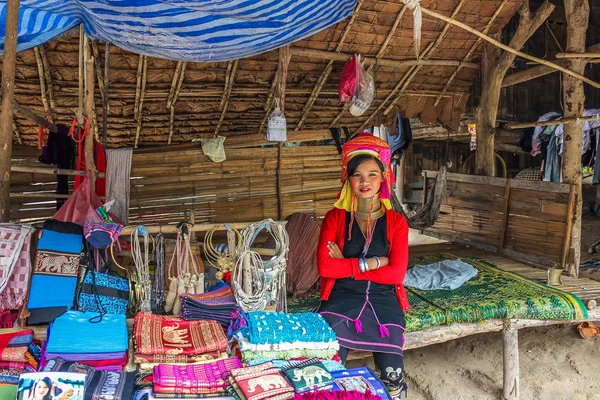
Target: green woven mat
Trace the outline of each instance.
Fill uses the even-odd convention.
[[[505,271],[491,264],[474,257],[467,256],[460,257],[450,254],[437,254],[418,257],[410,257],[409,266],[429,264],[447,259],[460,258],[478,269],[479,274],[455,290],[424,291],[406,288],[411,309],[406,313],[406,332],[421,330],[440,325],[461,322],[473,323],[493,319],[517,318],[551,320],[560,319],[587,319],[587,311],[582,301],[576,295],[550,287],[513,272]],[[315,294],[298,302],[288,297],[288,313],[312,311],[319,306],[319,295]]]
[[[516,318],[550,320],[563,319],[587,319],[587,311],[582,301],[575,295],[540,283],[513,272],[505,271],[491,264],[474,257],[459,257],[479,270],[479,274],[455,290],[447,290],[425,291],[407,288],[411,309],[406,315],[407,331],[420,330],[445,323],[470,322],[478,322],[490,319]],[[448,259],[460,258],[451,254],[437,254],[420,257],[411,257],[409,266],[428,264]]]

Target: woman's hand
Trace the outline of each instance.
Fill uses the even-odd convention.
[[[329,251],[329,254],[331,258],[344,258],[343,254],[341,250],[338,245],[334,242],[328,242],[327,246]]]

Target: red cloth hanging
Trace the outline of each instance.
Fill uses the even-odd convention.
[[[86,171],[86,163],[84,147],[85,140],[89,135],[89,124],[88,119],[84,116],[85,128],[79,127],[77,135],[75,137],[75,131],[77,124],[77,119],[74,119],[69,134],[78,145],[78,155],[76,165],[76,170],[81,171]],[[106,172],[106,157],[104,148],[99,142],[94,139],[94,163],[98,172]],[[101,197],[106,195],[106,178],[96,178],[95,187],[95,193]],[[75,178],[74,191],[78,188],[84,180],[84,176],[76,176]]]

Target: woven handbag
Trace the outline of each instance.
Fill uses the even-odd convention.
[[[85,312],[97,312],[103,314],[126,314],[129,302],[129,283],[127,279],[100,272],[90,269],[86,273],[80,288],[78,303],[81,310]]]

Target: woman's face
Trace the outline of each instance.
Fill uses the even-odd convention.
[[[35,391],[35,395],[36,397],[40,397],[42,398],[47,395],[49,391],[49,387],[47,386],[45,382],[41,381],[36,385]]]
[[[350,178],[350,184],[352,192],[355,195],[359,198],[371,198],[379,193],[383,179],[382,172],[377,162],[373,159],[368,159],[359,165],[354,173]]]

